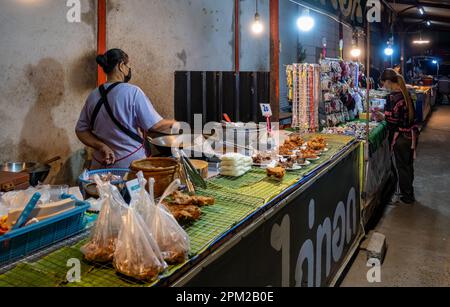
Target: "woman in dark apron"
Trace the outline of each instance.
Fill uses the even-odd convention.
[[[415,110],[412,100],[402,76],[398,74],[392,69],[387,69],[382,74],[381,79],[385,88],[391,91],[386,104],[384,116],[388,126],[389,134],[389,141],[393,155],[394,174],[396,177],[401,195],[400,199],[403,203],[410,204],[415,203],[415,198],[413,185],[414,179],[414,164],[419,131],[415,122]]]
[[[120,49],[113,49],[97,57],[97,62],[107,75],[108,81],[90,94],[82,111],[76,129],[77,136],[83,144],[94,149],[93,164],[90,169],[109,168],[128,168],[133,161],[145,158],[147,154],[144,147],[144,139],[147,131],[169,131],[176,121],[163,119],[154,108],[149,99],[139,87],[129,84],[131,77],[131,69],[128,55]]]

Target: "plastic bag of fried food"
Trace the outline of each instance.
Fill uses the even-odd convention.
[[[122,210],[127,206],[120,193],[116,187],[107,182],[103,182],[97,175],[94,179],[100,194],[101,210],[91,235],[90,241],[80,249],[88,261],[104,263],[112,261],[115,250],[117,240],[122,223]]]
[[[165,261],[169,264],[175,264],[182,263],[187,260],[190,248],[190,243],[188,235],[183,229],[169,210],[160,202],[155,204],[153,195],[154,183],[154,179],[150,178],[149,187],[150,194],[145,190],[146,184],[143,173],[139,172],[137,175],[141,188],[139,194],[131,200],[131,204],[142,216],[152,235],[156,241]],[[180,181],[176,180],[169,186],[161,198],[162,200],[178,189],[180,185]]]
[[[114,268],[120,273],[129,277],[139,280],[149,282],[154,281],[158,276],[162,272],[168,267],[164,260],[161,252],[157,244],[148,227],[141,216],[132,204],[127,208],[119,235],[113,261]]]

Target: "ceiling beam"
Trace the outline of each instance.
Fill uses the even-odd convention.
[[[450,18],[448,17],[439,16],[431,15],[427,15],[422,18],[422,16],[418,16],[417,14],[415,15],[410,14],[406,15],[402,15],[401,18],[403,21],[407,22],[408,19],[411,20],[417,21],[422,20],[427,21],[425,20],[430,20],[431,22],[435,21],[436,22],[450,23]]]
[[[427,2],[423,1],[418,1],[416,2],[418,6],[436,8],[445,8],[450,9],[450,4],[436,3]],[[412,0],[397,0],[394,2],[391,0],[390,0],[390,4],[398,4],[411,5]]]

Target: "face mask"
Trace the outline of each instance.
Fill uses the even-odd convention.
[[[130,67],[128,75],[125,76],[124,82],[126,83],[130,82],[130,81],[132,77],[132,71]]]

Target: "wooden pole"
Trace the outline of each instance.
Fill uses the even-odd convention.
[[[370,22],[367,22],[367,27],[366,40],[367,44],[366,51],[366,80],[370,80],[370,74],[371,68],[370,70],[371,59],[370,61],[371,53],[371,41]],[[366,96],[366,110],[368,115],[366,125],[366,145],[369,146],[370,121],[370,91],[372,86],[371,82],[366,82],[367,83]]]
[[[279,0],[270,0],[270,102],[272,110],[273,115],[272,119],[274,122],[278,122],[280,118],[280,106],[279,87],[280,79],[279,81],[280,63],[280,50],[279,27]]]
[[[98,22],[97,45],[97,54],[104,54],[106,51],[106,0],[98,0]],[[98,65],[97,72],[97,84],[98,86],[106,82],[106,76],[101,67]]]
[[[235,0],[235,72],[239,74],[240,68],[240,43],[239,45],[240,39],[240,8],[239,1],[241,0]]]

